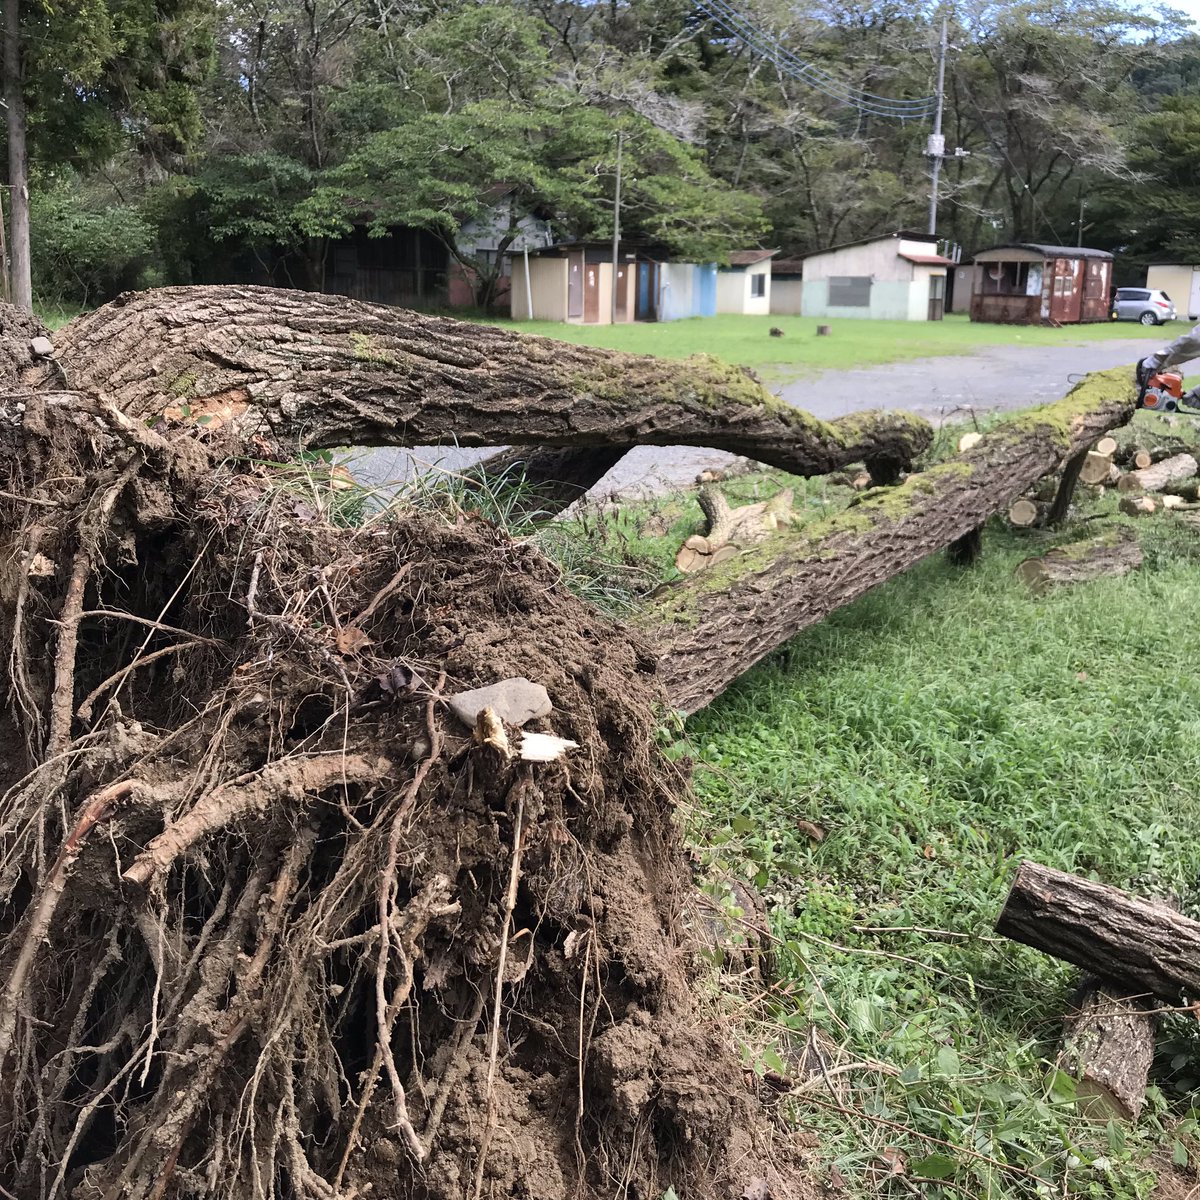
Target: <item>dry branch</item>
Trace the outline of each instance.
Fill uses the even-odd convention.
[[[1144,469],[1132,471],[1122,477],[1118,484],[1118,490],[1123,493],[1140,492],[1160,492],[1170,490],[1173,486],[1196,476],[1200,466],[1193,454],[1183,453],[1165,459],[1154,465]]]
[[[986,435],[976,447],[950,463],[910,477],[896,489],[867,497],[834,519],[794,532],[778,532],[753,550],[656,596],[639,620],[660,648],[660,672],[673,707],[691,713],[708,703],[740,675],[796,633],[984,523],[1040,478],[1086,450],[1103,433],[1126,422],[1134,410],[1134,396],[1124,372],[1110,371],[1091,376],[1062,401],[1023,414]]]

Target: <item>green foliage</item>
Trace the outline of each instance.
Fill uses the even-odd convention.
[[[113,298],[118,292],[145,284],[155,248],[154,230],[135,206],[104,202],[105,198],[87,194],[73,177],[51,180],[33,188],[31,198],[32,252],[35,291],[43,301],[91,306]]]

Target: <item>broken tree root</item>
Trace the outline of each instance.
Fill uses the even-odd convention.
[[[706,522],[705,534],[687,537],[677,553],[675,560],[677,569],[687,575],[718,564],[734,556],[745,546],[761,541],[774,531],[791,525],[794,519],[792,508],[794,494],[792,488],[783,489],[768,500],[733,508],[721,492],[707,483],[699,489],[698,502]]]

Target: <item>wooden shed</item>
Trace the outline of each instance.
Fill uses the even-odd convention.
[[[1109,320],[1113,257],[1110,252],[1087,248],[1024,243],[998,246],[976,254],[970,311],[971,321],[1012,324],[1066,324]]]

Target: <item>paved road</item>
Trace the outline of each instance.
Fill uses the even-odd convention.
[[[1158,345],[1145,340],[1124,339],[1073,346],[1051,347],[993,346],[968,356],[930,358],[837,372],[824,372],[777,388],[782,398],[827,420],[855,411],[880,407],[910,410],[936,422],[961,418],[966,410],[985,412],[1022,408],[1056,399],[1068,392],[1074,376],[1135,361]],[[594,494],[653,492],[691,483],[701,470],[719,467],[731,461],[731,456],[715,450],[691,447],[639,447],[630,452],[594,489]],[[387,449],[361,452],[351,467],[359,478],[375,487],[403,480],[435,463],[449,470],[462,469],[492,451],[425,447],[412,450]]]

